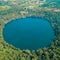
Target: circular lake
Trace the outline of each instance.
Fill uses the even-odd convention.
[[[44,19],[37,17],[28,17],[24,18],[20,18],[12,21],[6,24],[4,29],[3,30],[3,36],[6,42],[9,42],[7,43],[11,44],[16,47],[22,49],[27,49],[34,50],[35,48],[35,50],[40,48],[49,47],[49,46],[54,39],[55,36],[54,33],[53,29],[50,23],[45,19]]]

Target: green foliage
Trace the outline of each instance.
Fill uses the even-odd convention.
[[[38,4],[39,5],[34,5],[36,4],[32,5],[35,7],[31,9],[28,7],[32,4],[27,3],[28,4],[21,4],[24,3],[25,3],[25,2],[21,0],[22,2],[22,3],[20,3],[17,5],[12,4],[12,1],[7,2],[3,3],[0,2],[1,4],[0,5],[7,5],[11,7],[10,9],[6,10],[4,10],[4,12],[1,7],[0,10],[1,10],[3,11],[0,11],[0,60],[60,60],[60,12],[58,11],[54,11],[57,10],[57,7],[53,8],[51,8],[53,4],[53,2],[49,7],[48,9],[47,7],[45,8],[43,7]],[[11,45],[6,43],[2,37],[2,35],[1,37],[2,33],[1,29],[4,25],[5,24],[14,19],[22,17],[27,17],[28,16],[37,16],[47,19],[51,24],[55,32],[56,37],[55,38],[55,39],[51,44],[49,48],[44,48],[36,50],[33,50],[31,51],[27,49],[28,50],[23,50],[16,48],[15,47]],[[25,0],[27,1],[29,0]],[[22,14],[21,12],[22,10]]]

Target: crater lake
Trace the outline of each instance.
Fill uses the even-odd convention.
[[[40,48],[49,47],[49,46],[54,39],[55,35],[51,24],[49,23],[51,22],[49,22],[45,19],[38,17],[27,17],[25,18],[19,18],[15,20],[13,20],[6,24],[3,30],[3,35],[4,39],[7,43],[11,44],[17,48],[24,49],[26,49],[35,50]]]

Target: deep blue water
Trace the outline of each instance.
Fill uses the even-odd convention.
[[[4,38],[6,41],[7,42],[10,44],[11,44],[16,47],[22,49],[32,49],[30,50],[36,49],[34,50],[45,47],[49,47],[49,46],[54,39],[54,35],[55,37],[53,29],[51,25],[47,20],[37,17],[27,17],[25,18],[20,18],[10,22],[7,24],[6,24],[4,29],[3,30],[3,34]]]

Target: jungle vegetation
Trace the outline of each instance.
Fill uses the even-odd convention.
[[[47,6],[41,5],[40,4],[36,4],[36,2],[30,3],[30,2],[28,2],[28,0],[25,0],[25,1],[20,0],[20,2],[16,1],[14,2],[14,1],[2,1],[0,2],[0,60],[60,60],[60,5],[57,3],[53,1],[53,2],[51,2],[49,1],[49,2],[46,2],[44,4],[48,4]],[[5,42],[4,38],[3,38],[2,31],[3,31],[4,25],[10,21],[18,18],[21,18],[21,17],[23,18],[28,16],[38,16],[47,19],[50,22],[55,32],[55,38],[54,40],[48,48],[45,47],[45,48],[40,48],[36,50],[32,50],[32,51],[28,49],[25,50],[21,50],[21,49],[17,48]],[[50,4],[48,4],[50,2]],[[56,0],[57,1],[57,0]],[[58,5],[58,6],[57,6]],[[30,8],[31,7],[31,8]]]

